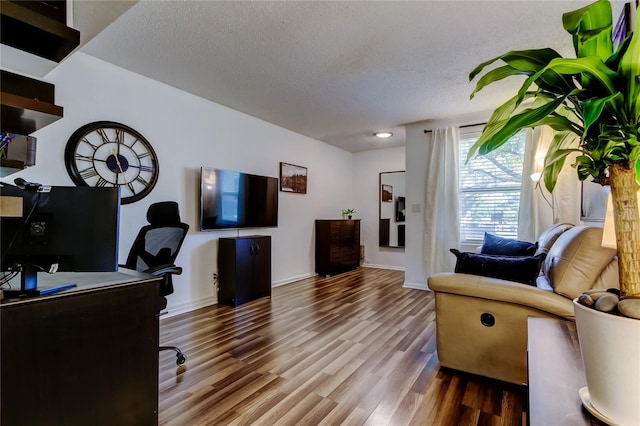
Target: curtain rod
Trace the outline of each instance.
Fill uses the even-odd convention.
[[[473,127],[476,126],[485,125],[488,123],[484,122],[486,123],[479,123],[466,125],[460,126],[458,127],[461,128]],[[424,134],[433,132],[433,130],[426,130],[425,128],[424,133],[426,133]]]

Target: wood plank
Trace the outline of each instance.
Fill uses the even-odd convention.
[[[178,345],[188,356],[186,367],[176,371],[174,355],[161,354],[159,425],[273,425],[365,425],[497,424],[522,425],[526,416],[526,388],[440,368],[435,343],[435,304],[432,292],[403,288],[404,272],[369,268],[361,268],[332,278],[314,277],[272,289],[272,297],[250,302],[234,309],[226,306],[212,306],[174,317],[161,320],[161,343]]]

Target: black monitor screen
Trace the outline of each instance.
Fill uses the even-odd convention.
[[[1,271],[16,271],[16,265],[28,265],[38,271],[50,272],[53,264],[58,271],[79,272],[107,272],[116,271],[118,267],[118,249],[120,193],[118,188],[68,187],[57,186],[45,187],[43,191],[27,190],[6,184],[1,185],[0,196],[19,197],[22,201],[22,217],[2,217],[0,221],[1,259]]]
[[[243,173],[235,171],[216,169],[201,167],[201,176],[200,223],[201,230],[208,230],[232,228],[278,227],[278,178]]]

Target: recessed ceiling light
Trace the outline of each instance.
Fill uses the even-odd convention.
[[[378,132],[374,133],[374,135],[379,138],[388,138],[392,136],[394,134],[391,132]]]

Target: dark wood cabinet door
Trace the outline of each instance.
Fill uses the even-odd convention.
[[[253,243],[252,252],[253,250],[252,259],[253,283],[254,283],[253,292],[253,297],[258,298],[272,295],[271,294],[271,257],[270,238],[266,238],[256,238]]]
[[[253,268],[254,259],[253,250],[253,239],[238,239],[236,242],[236,275],[235,292],[236,306],[252,299],[253,293],[253,283],[255,274]]]
[[[360,257],[360,220],[316,220],[316,273],[327,276],[334,275],[349,271],[359,267]]]
[[[219,238],[218,265],[219,276],[218,303],[234,307],[252,300],[271,295],[271,236],[248,236],[247,237],[225,238]]]

